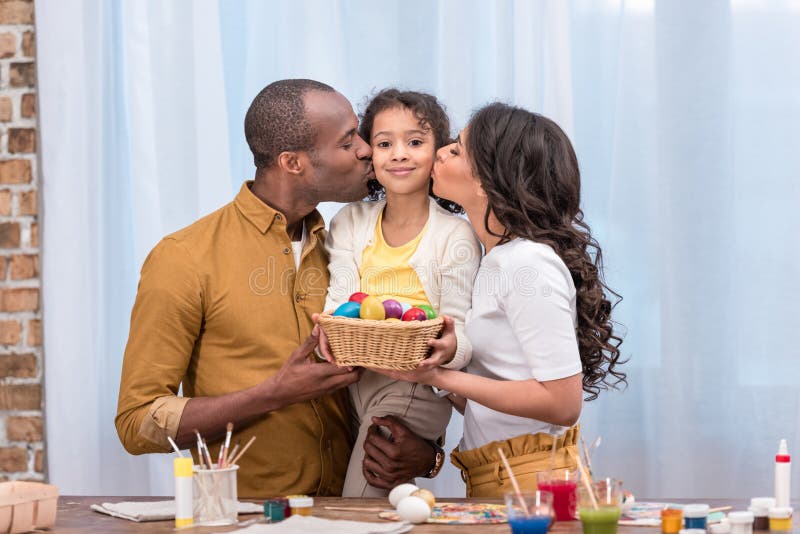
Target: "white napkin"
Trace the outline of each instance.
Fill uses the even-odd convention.
[[[175,500],[168,501],[140,502],[128,502],[93,504],[90,508],[95,511],[116,517],[137,522],[169,520],[175,518]],[[246,502],[238,502],[238,514],[257,513],[263,513],[263,506],[258,504]]]
[[[392,522],[386,521],[378,523],[326,519],[310,516],[293,515],[287,519],[275,524],[265,524],[253,525],[247,528],[239,530],[236,532],[251,534],[271,534],[279,532],[283,534],[306,534],[323,532],[327,534],[402,534],[411,530],[413,525],[403,522]]]

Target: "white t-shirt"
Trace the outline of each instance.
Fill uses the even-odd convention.
[[[473,286],[472,309],[466,314],[465,331],[473,346],[472,360],[465,371],[472,374],[502,380],[528,380],[532,378],[542,382],[569,377],[582,372],[576,333],[576,291],[569,271],[564,263],[551,247],[520,238],[495,247],[483,258]],[[466,405],[464,421],[464,434],[460,447],[461,451],[476,448],[496,440],[505,440],[522,434],[537,433],[562,434],[567,428],[531,419],[501,413],[469,400]]]
[[[302,225],[301,240],[299,241],[291,241],[296,269],[299,269],[300,260],[305,243],[307,239],[307,232],[305,222],[303,219]]]

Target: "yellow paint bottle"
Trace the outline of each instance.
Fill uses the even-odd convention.
[[[792,527],[792,522],[793,508],[789,507],[774,507],[769,509],[768,518],[769,516],[769,527],[770,531],[789,531]]]

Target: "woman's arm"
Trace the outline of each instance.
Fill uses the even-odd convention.
[[[518,381],[498,380],[451,370],[442,369],[433,385],[469,399],[496,411],[512,415],[534,419],[561,426],[572,426],[577,421],[581,411],[582,397],[582,375],[578,374],[566,378],[544,382],[533,380]]]
[[[560,426],[572,426],[579,419],[582,403],[582,377],[581,373],[565,378],[541,382],[534,380],[498,380],[438,367],[428,369],[420,369],[412,371],[395,371],[380,369],[373,370],[397,380],[403,380],[431,385],[468,399],[502,413],[529,418]]]

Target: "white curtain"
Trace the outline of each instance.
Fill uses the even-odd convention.
[[[493,100],[512,102],[555,118],[573,138],[583,170],[583,205],[606,257],[608,283],[625,297],[614,313],[628,332],[623,348],[630,387],[586,404],[581,424],[588,440],[603,436],[593,462],[597,471],[619,477],[639,497],[746,497],[771,493],[771,462],[779,437],[799,445],[797,379],[800,363],[792,298],[800,289],[797,243],[800,147],[800,7],[796,1],[587,1],[419,1],[313,0],[290,2],[37,0],[37,27],[43,186],[43,265],[47,446],[50,479],[66,494],[171,494],[169,456],[130,457],[119,444],[113,424],[123,349],[141,262],[158,239],[226,203],[254,170],[242,129],[244,111],[255,94],[271,80],[288,77],[312,77],[332,84],[359,107],[373,90],[392,85],[433,92],[447,105],[456,128],[463,127],[474,108]],[[450,466],[429,485],[440,496],[463,495],[463,483]],[[456,416],[447,435],[451,449],[462,433]],[[323,205],[328,219],[339,206]]]

